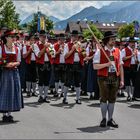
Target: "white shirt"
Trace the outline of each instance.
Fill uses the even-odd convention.
[[[21,53],[19,48],[17,46],[18,49],[17,62],[21,62]],[[8,54],[16,54],[15,48],[13,52],[7,50],[5,46],[4,45],[5,53]],[[2,58],[2,49],[0,45],[0,58]]]
[[[80,60],[78,52],[75,52],[74,55],[74,62],[79,62]],[[64,56],[69,52],[69,48],[67,44],[64,48]]]
[[[38,57],[40,50],[37,44],[34,44],[34,52],[37,57]],[[49,61],[49,59],[46,51],[45,54],[44,61],[47,62]],[[54,48],[52,44],[51,45],[51,46],[49,47]],[[54,50],[54,52],[55,52],[55,51]]]
[[[60,63],[63,63],[61,64],[65,63],[64,53],[64,49],[63,50],[60,54]],[[68,46],[67,45],[67,44],[64,44],[64,48]],[[60,45],[60,47],[61,47],[61,46]]]
[[[34,52],[32,52],[31,55],[31,61],[35,61],[36,60]],[[23,48],[23,55],[27,53],[27,47],[25,45]]]
[[[126,52],[124,48],[121,52],[122,58],[126,57]],[[136,64],[135,61],[135,56],[131,57],[131,64]],[[128,47],[131,51],[133,53],[132,51],[134,50],[128,46]]]

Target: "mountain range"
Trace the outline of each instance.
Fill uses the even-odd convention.
[[[32,21],[34,17],[34,13],[30,15],[26,18],[19,23],[22,24],[28,23]],[[59,19],[53,16],[51,16],[47,17],[55,23],[61,21]]]
[[[67,23],[71,21],[84,20],[84,19],[96,21],[101,22],[114,22],[112,21],[121,22],[131,22],[135,20],[139,21],[140,23],[140,2],[138,1],[119,1],[115,2],[112,2],[110,5],[106,6],[101,7],[103,8],[98,9],[92,6],[84,8],[84,9],[72,16],[66,19],[61,21],[57,18],[53,16],[48,17],[53,21],[54,21],[54,29],[58,30],[62,30],[66,28]],[[23,25],[23,23],[27,23],[33,19],[33,14],[31,15],[21,22]]]

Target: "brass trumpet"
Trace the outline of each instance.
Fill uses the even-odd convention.
[[[74,44],[75,47],[77,52],[80,53],[82,53],[83,56],[87,55],[86,54],[86,49],[83,47],[82,46],[80,41],[75,41]]]

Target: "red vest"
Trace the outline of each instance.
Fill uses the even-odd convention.
[[[39,64],[44,64],[44,60],[45,54],[43,54],[40,58],[36,57],[36,63]],[[39,43],[38,41],[37,46],[38,46],[40,51],[44,48],[44,45]]]
[[[74,56],[75,50],[69,57],[65,59],[65,63],[68,64],[73,64],[74,62]],[[84,65],[84,61],[83,60],[84,58],[82,54],[78,53],[79,55],[81,65]],[[72,48],[73,44],[74,43],[69,42],[68,45],[69,52]]]
[[[31,62],[31,52],[25,59],[27,64],[30,64]],[[27,52],[29,51],[30,46],[26,46]]]
[[[59,54],[55,57],[54,62],[54,64],[60,64],[60,54]],[[61,46],[57,43],[55,43],[54,46],[55,51],[57,52],[59,50],[59,46]]]
[[[116,67],[117,72],[116,73],[117,76],[121,75],[120,74],[120,52],[118,48],[114,48],[116,49],[111,53],[113,54]],[[108,75],[108,67],[105,67],[105,68],[98,70],[97,74],[99,75],[97,76],[103,76],[107,77]],[[102,50],[100,50],[100,64],[108,63],[108,61]],[[107,50],[105,51],[108,56],[110,56],[110,52]]]
[[[126,67],[130,67],[131,63],[131,58],[126,60],[125,59],[123,66]],[[126,57],[129,56],[130,56],[132,55],[132,51],[127,47],[125,48],[123,49],[125,49]]]
[[[45,52],[40,58],[36,57],[36,63],[39,64],[44,64]],[[53,64],[53,58],[47,53],[47,49],[46,48],[46,52],[48,56],[48,58],[51,64]],[[44,47],[44,45],[43,44],[39,44],[39,41],[37,44],[39,48],[40,52]]]

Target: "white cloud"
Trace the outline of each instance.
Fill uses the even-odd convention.
[[[54,16],[60,19],[64,19],[69,17],[77,13],[86,7],[91,6],[93,6],[97,8],[101,8],[102,6],[107,5],[111,3],[111,1],[14,1],[15,7],[16,5],[16,11],[20,14],[20,18],[22,19],[26,19],[25,18],[33,13],[37,12],[38,7],[38,5],[41,11],[41,12],[49,16]]]

